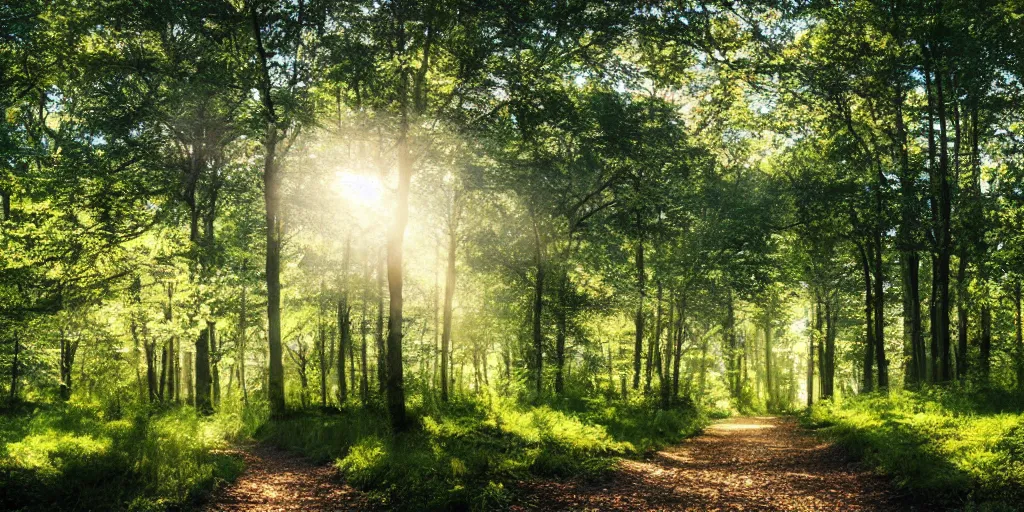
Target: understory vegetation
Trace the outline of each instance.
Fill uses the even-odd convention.
[[[0,413],[0,510],[147,510],[188,509],[201,501],[218,485],[234,479],[244,467],[240,459],[222,451],[231,441],[247,437],[246,422],[238,413],[224,411],[210,417],[204,417],[191,408],[162,409],[158,407],[105,405],[95,402],[73,401],[68,403],[50,404],[21,403],[17,409]]]
[[[392,437],[385,412],[371,408],[354,408],[338,411],[304,412],[265,424],[257,433],[256,438],[303,454],[318,462],[334,462],[347,483],[367,491],[374,501],[386,507],[408,510],[465,508],[491,510],[506,507],[516,495],[516,483],[542,477],[598,479],[607,474],[621,457],[635,457],[695,434],[706,424],[706,416],[689,407],[660,410],[643,401],[609,403],[603,399],[578,398],[554,401],[540,405],[526,406],[492,395],[482,399],[461,399],[445,404],[437,402],[412,404],[410,411],[421,427]]]
[[[607,474],[622,457],[635,457],[698,433],[708,418],[689,406],[660,411],[642,399],[612,404],[604,399],[573,397],[533,406],[492,395],[480,398],[463,398],[449,402],[414,403],[409,410],[416,427],[394,436],[384,406],[300,410],[280,419],[270,419],[266,405],[253,404],[244,409],[227,403],[214,415],[202,416],[190,408],[168,408],[75,401],[57,404],[20,403],[19,409],[0,415],[0,510],[124,510],[139,511],[195,508],[218,487],[229,483],[242,472],[244,464],[231,445],[262,441],[304,455],[317,464],[335,464],[342,480],[366,492],[372,503],[396,510],[505,508],[516,497],[518,482],[547,477],[597,479]]]
[[[968,508],[979,507],[983,510],[1015,510],[1024,497],[1024,404],[1019,395],[991,390],[929,388],[919,392],[905,391],[864,395],[836,402],[828,401],[817,403],[804,418],[808,425],[820,429],[824,437],[837,443],[851,454],[890,477],[918,503],[928,503],[935,507]]]

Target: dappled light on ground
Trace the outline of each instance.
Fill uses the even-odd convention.
[[[724,431],[741,430],[754,430],[775,428],[775,425],[766,424],[744,423],[727,423],[723,424],[720,424],[709,427],[709,430],[720,430]]]
[[[655,453],[645,461],[624,461],[617,472],[607,480],[595,483],[576,481],[541,482],[525,485],[529,497],[518,506],[519,510],[830,510],[840,511],[867,510],[907,510],[906,503],[900,503],[885,480],[851,463],[831,445],[821,443],[802,430],[792,418],[736,418],[709,427],[704,434],[673,448]]]
[[[246,469],[236,482],[219,492],[211,504],[206,508],[206,512],[235,511],[256,511],[365,510],[371,507],[359,492],[344,484],[337,478],[336,470],[331,465],[316,465],[298,456],[271,447],[253,446],[242,449],[237,453],[245,459]]]

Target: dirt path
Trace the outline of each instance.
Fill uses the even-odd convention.
[[[624,461],[617,472],[603,482],[548,481],[528,483],[513,510],[571,510],[575,511],[646,510],[894,511],[911,509],[906,502],[900,501],[886,480],[861,469],[830,444],[819,442],[788,417],[736,418],[714,424],[701,435],[682,444],[656,453],[645,461]],[[317,511],[366,510],[370,506],[360,493],[338,480],[333,466],[317,466],[305,459],[271,447],[255,445],[238,450],[246,463],[246,470],[236,482],[218,492],[205,511]]]
[[[244,458],[246,467],[242,475],[233,483],[218,492],[204,510],[209,512],[220,511],[325,511],[366,510],[368,505],[359,492],[339,481],[334,468],[329,465],[318,466],[301,457],[268,446],[253,445],[239,448],[238,454]]]
[[[887,480],[860,469],[834,447],[816,440],[790,418],[759,417],[755,418],[736,418],[712,425],[701,435],[682,444],[657,453],[646,461],[625,461],[613,477],[603,483],[551,482],[529,485],[527,500],[517,508],[521,510],[682,510],[869,511],[908,510],[908,503],[898,501]]]

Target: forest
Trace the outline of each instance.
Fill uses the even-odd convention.
[[[1016,510],[1024,498],[1024,1],[1014,0],[5,0],[0,12],[0,510]]]

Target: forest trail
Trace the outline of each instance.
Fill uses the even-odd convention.
[[[365,510],[368,505],[360,492],[344,484],[338,479],[336,469],[331,465],[317,465],[304,458],[273,447],[261,445],[247,445],[238,448],[237,452],[245,461],[245,470],[236,481],[217,492],[204,510],[208,512],[235,511],[257,511],[261,512],[327,510],[335,511],[354,510]]]
[[[887,480],[860,468],[834,446],[819,441],[799,426],[795,419],[776,417],[745,417],[731,419],[711,425],[699,436],[655,454],[646,460],[623,462],[611,478],[598,483],[571,481],[531,483],[528,487],[529,498],[519,506],[520,510],[695,510],[875,511],[908,510],[907,503],[901,503]]]
[[[652,455],[646,460],[624,460],[614,474],[601,482],[565,481],[534,481],[523,485],[524,494],[512,510],[688,510],[883,511],[908,509],[885,479],[860,468],[834,446],[815,439],[792,418],[772,417],[745,417],[726,420],[709,426],[702,435]],[[339,480],[333,465],[315,465],[306,459],[272,447],[253,445],[238,449],[247,466],[237,481],[217,493],[205,511],[363,510],[371,507],[361,494]]]

